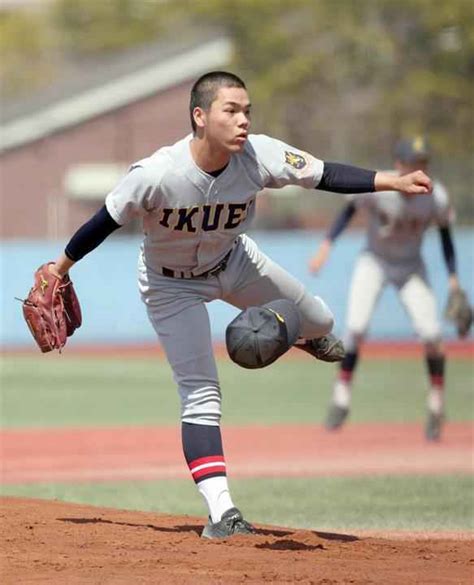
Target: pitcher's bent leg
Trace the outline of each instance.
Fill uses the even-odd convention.
[[[287,299],[293,301],[300,311],[302,323],[301,337],[308,338],[318,338],[327,334],[332,330],[334,322],[333,314],[322,299],[314,296],[307,290],[303,284],[259,250],[255,243],[250,241],[251,248],[242,253],[242,257],[240,265],[245,283],[241,286],[233,289],[224,297],[225,301],[241,309],[245,309],[251,306],[259,306],[277,299]]]

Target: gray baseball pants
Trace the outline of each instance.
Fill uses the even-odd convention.
[[[318,338],[330,332],[333,326],[333,315],[322,299],[315,297],[295,278],[260,251],[254,241],[246,236],[240,236],[237,240],[225,270],[215,276],[207,278],[182,279],[166,277],[147,267],[145,258],[139,257],[139,289],[150,320],[160,340],[172,369],[181,400],[181,417],[183,422],[219,426],[221,414],[221,393],[213,350],[209,317],[205,304],[218,298],[242,310],[250,306],[258,306],[276,299],[284,298],[294,301],[300,310],[302,321],[302,338]]]
[[[378,299],[384,287],[389,284],[394,285],[417,334],[425,344],[433,344],[441,340],[441,329],[437,314],[435,297],[428,281],[425,267],[421,259],[410,265],[390,264],[369,251],[365,251],[359,257],[355,266],[349,291],[348,310],[346,321],[346,333],[344,337],[346,351],[356,351],[365,336]]]

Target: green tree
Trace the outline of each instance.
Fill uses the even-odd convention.
[[[279,0],[203,0],[196,2],[175,0],[174,6],[206,22],[210,21],[226,30],[235,43],[234,68],[249,82],[256,107],[256,124],[262,130],[275,133],[322,156],[350,160],[360,164],[390,164],[392,143],[402,134],[426,133],[440,157],[449,158],[443,169],[447,182],[452,184],[461,209],[473,215],[472,192],[474,181],[471,157],[474,133],[474,4],[469,0],[297,0],[290,3]]]
[[[163,3],[153,0],[108,0],[96,2],[89,0],[57,0],[53,12],[58,29],[62,32],[64,47],[76,53],[87,54],[122,49],[156,39],[162,28],[161,9]]]
[[[0,10],[0,84],[3,99],[26,91],[30,91],[45,84],[54,77],[56,64],[54,59],[47,59],[46,56],[54,52],[55,40],[55,34],[46,17],[43,13],[32,13],[21,11],[7,11]]]

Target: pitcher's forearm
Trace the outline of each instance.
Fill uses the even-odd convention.
[[[70,271],[69,270],[76,262],[67,257],[65,253],[62,253],[59,257],[55,262],[55,264],[50,267],[50,271],[57,276],[61,278]]]
[[[375,190],[378,191],[394,190],[398,190],[397,185],[397,181],[399,178],[399,176],[394,174],[380,171],[378,171],[375,176],[374,180]]]

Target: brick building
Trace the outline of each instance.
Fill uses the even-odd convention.
[[[0,239],[53,239],[67,237],[101,205],[106,194],[112,188],[131,162],[147,155],[161,146],[172,143],[190,131],[188,113],[189,91],[194,80],[206,71],[225,67],[230,59],[230,42],[224,38],[213,38],[193,43],[149,47],[130,52],[69,82],[65,87],[56,87],[25,102],[2,108],[2,124],[0,128],[0,206],[1,214]]]

